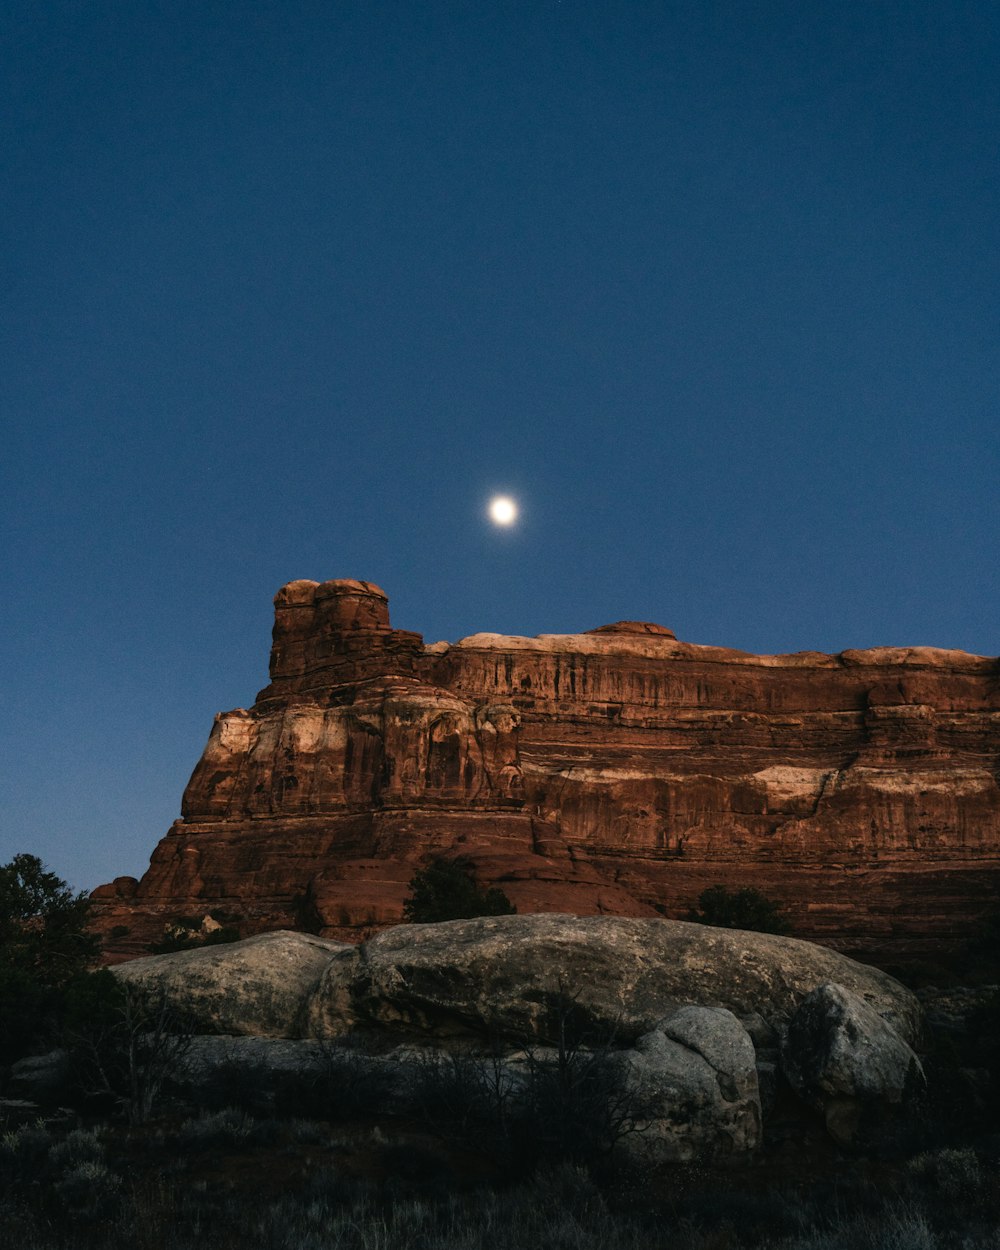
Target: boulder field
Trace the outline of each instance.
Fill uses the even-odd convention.
[[[525,1056],[551,1055],[567,1043],[604,1051],[641,1109],[641,1129],[623,1141],[623,1151],[644,1163],[741,1156],[759,1147],[777,1082],[783,1082],[841,1143],[850,1141],[867,1114],[882,1115],[920,1085],[923,1075],[915,1051],[922,1022],[916,998],[894,978],[836,953],[798,940],[656,919],[540,915],[499,917],[392,928],[357,946],[293,932],[268,933],[231,944],[133,960],[113,969],[123,983],[162,1001],[199,1038],[192,1062],[205,1082],[221,1064],[289,1070],[330,1065],[331,1046],[349,1044],[352,1065],[380,1068],[383,1111],[406,1105],[406,1089],[434,1055],[486,1056],[513,1085],[524,1078]]]
[[[521,913],[682,917],[708,885],[756,886],[784,908],[797,935],[885,961],[955,949],[972,934],[1000,885],[1000,661],[931,647],[882,647],[828,654],[759,655],[683,642],[664,626],[625,620],[584,633],[515,637],[487,633],[426,645],[419,634],[391,627],[385,593],[367,581],[293,581],[277,592],[269,683],[250,708],[220,713],[184,795],[181,818],[160,842],[141,881],[124,876],[94,892],[96,920],[112,960],[142,955],[177,921],[233,924],[244,935],[276,928],[307,929],[329,938],[357,941],[398,922],[414,871],[433,857],[460,859],[481,885],[500,885]]]

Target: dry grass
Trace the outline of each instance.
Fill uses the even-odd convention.
[[[900,1168],[891,1187],[844,1175],[839,1189],[750,1185],[748,1176],[689,1172],[651,1198],[656,1178],[623,1178],[602,1190],[585,1170],[568,1164],[540,1172],[529,1182],[510,1188],[475,1186],[449,1160],[411,1139],[393,1139],[377,1129],[350,1135],[310,1121],[260,1121],[236,1110],[152,1126],[140,1133],[76,1131],[58,1134],[36,1124],[0,1140],[0,1174],[5,1183],[0,1204],[0,1244],[27,1250],[261,1250],[1000,1250],[1000,1193],[995,1162],[955,1149],[919,1156]]]

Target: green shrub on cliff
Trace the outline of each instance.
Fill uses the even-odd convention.
[[[503,891],[495,887],[482,890],[458,864],[439,860],[433,862],[414,876],[410,882],[411,896],[404,902],[404,916],[409,923],[430,923],[481,916],[490,916],[514,914],[516,910]]]
[[[700,894],[698,911],[689,912],[688,919],[706,925],[782,935],[791,932],[791,927],[777,905],[758,890],[748,887],[732,892],[719,884],[707,889]]]

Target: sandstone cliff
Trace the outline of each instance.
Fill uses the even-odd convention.
[[[140,954],[178,917],[220,916],[247,931],[308,926],[324,936],[354,940],[399,921],[413,871],[434,854],[462,857],[481,883],[500,884],[521,912],[682,916],[708,884],[757,885],[786,908],[798,936],[884,958],[957,944],[968,934],[1000,884],[1000,661],[924,647],[767,656],[683,643],[661,625],[623,621],[581,634],[523,638],[487,634],[426,646],[419,634],[391,628],[386,595],[370,582],[291,582],[277,593],[269,683],[250,708],[220,714],[184,795],[181,818],[158,845],[143,879],[121,878],[94,891],[98,921],[116,958]]]

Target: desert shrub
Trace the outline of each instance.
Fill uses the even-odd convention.
[[[98,1134],[94,1130],[74,1129],[63,1138],[52,1145],[48,1152],[48,1163],[55,1171],[62,1171],[79,1166],[85,1163],[93,1163],[103,1161],[105,1154],[105,1147]]]
[[[92,1160],[75,1165],[63,1173],[54,1183],[54,1192],[67,1209],[74,1219],[88,1222],[106,1220],[115,1210],[119,1201],[122,1180],[102,1162]]]
[[[973,1042],[976,1060],[990,1070],[994,1082],[1000,1082],[1000,991],[995,991],[971,1011],[968,1018],[968,1029]]]
[[[422,1059],[409,1091],[421,1120],[446,1139],[461,1142],[487,1156],[510,1177],[530,1176],[540,1168],[565,1163],[603,1170],[618,1143],[627,1134],[644,1131],[649,1121],[647,1098],[630,1082],[627,1062],[614,1044],[614,1032],[594,1033],[574,998],[562,995],[549,1009],[553,1045],[545,1048],[529,1045],[510,1058],[498,1046],[489,1054],[431,1053]]]
[[[995,906],[989,910],[979,919],[975,933],[969,944],[969,954],[975,963],[983,965],[985,969],[995,973],[1000,969],[1000,906]]]
[[[806,1187],[800,1219],[766,1228],[748,1206],[745,1216],[726,1196],[740,1186],[739,1174],[687,1169],[686,1180],[721,1199],[715,1212],[705,1199],[702,1217],[688,1218],[683,1204],[649,1202],[663,1177],[643,1178],[647,1201],[623,1202],[599,1188],[588,1171],[569,1162],[542,1167],[528,1183],[462,1190],[448,1183],[446,1156],[420,1146],[384,1148],[378,1160],[388,1174],[381,1184],[362,1181],[321,1163],[301,1171],[282,1166],[277,1185],[261,1184],[261,1171],[231,1158],[224,1184],[215,1168],[209,1177],[200,1150],[183,1176],[130,1177],[125,1185],[96,1166],[64,1175],[30,1201],[16,1195],[0,1198],[0,1244],[43,1250],[196,1250],[206,1246],[229,1250],[251,1246],[277,1250],[520,1250],[530,1247],[556,1250],[998,1250],[996,1229],[979,1220],[972,1202],[956,1201],[947,1215],[932,1222],[920,1201],[892,1201],[859,1210],[842,1188],[833,1188],[822,1201]],[[87,1187],[111,1193],[104,1222],[88,1227]],[[768,1187],[781,1187],[769,1170]]]
[[[331,1139],[329,1126],[315,1120],[306,1118],[293,1118],[281,1123],[282,1131],[289,1140],[298,1144],[307,1144],[330,1143]]]
[[[410,881],[411,896],[404,902],[404,917],[410,923],[432,923],[465,918],[514,914],[516,909],[501,889],[495,887],[480,889],[469,874],[457,863],[437,860],[418,872]]]
[[[486,1153],[495,1154],[503,1150],[509,1133],[513,1080],[501,1057],[431,1051],[414,1063],[408,1084],[407,1098],[420,1120],[443,1136],[473,1142]]]
[[[737,929],[775,934],[786,934],[790,932],[791,926],[776,904],[755,888],[748,887],[732,892],[723,886],[715,885],[699,894],[698,909],[688,913],[688,919],[695,922],[716,927]]]
[[[203,920],[187,917],[177,918],[166,926],[163,937],[157,942],[151,943],[148,948],[151,954],[166,954],[235,942],[241,938],[237,925],[221,923],[225,916],[209,913],[209,918],[221,926],[206,931]]]
[[[548,1163],[566,1163],[594,1168],[606,1163],[620,1139],[633,1132],[642,1132],[648,1120],[638,1092],[629,1084],[627,1064],[612,1048],[600,1045],[593,1048],[577,1044],[557,1048],[554,1054],[527,1052],[527,1078],[515,1101],[511,1115],[514,1155],[528,1172]]]
[[[106,1166],[104,1145],[96,1132],[78,1129],[59,1139],[46,1124],[38,1122],[0,1136],[0,1178],[6,1187],[40,1187],[45,1196],[55,1196],[57,1202],[86,1218],[95,1218],[105,1213],[121,1182]]]
[[[972,1197],[982,1189],[984,1184],[984,1175],[975,1152],[969,1148],[947,1148],[920,1154],[908,1162],[908,1170],[912,1178],[922,1186],[931,1186],[950,1198]]]
[[[910,1207],[894,1207],[882,1211],[876,1216],[847,1216],[840,1210],[830,1219],[824,1219],[800,1233],[756,1243],[754,1250],[944,1250],[946,1243],[939,1238],[921,1211]],[[973,1250],[973,1244],[966,1243],[967,1250]]]
[[[31,1180],[45,1173],[48,1169],[49,1153],[55,1141],[53,1134],[42,1122],[36,1122],[5,1133],[0,1136],[0,1178],[9,1184],[19,1181]]]
[[[66,989],[90,966],[100,948],[96,938],[86,931],[89,903],[85,894],[76,894],[35,856],[21,853],[0,868],[0,1064],[10,1062],[52,1042],[61,1025]]]
[[[265,1060],[245,1057],[234,1051],[220,1062],[212,1065],[205,1078],[199,1084],[193,1099],[197,1106],[208,1112],[234,1108],[253,1113],[271,1112],[276,1100],[276,1085],[281,1083]]]
[[[191,1147],[237,1147],[246,1145],[260,1138],[257,1120],[240,1108],[228,1107],[217,1111],[186,1120],[179,1127],[176,1140],[181,1145]],[[269,1138],[271,1133],[263,1133],[264,1138]]]
[[[191,1042],[191,1029],[159,993],[119,980],[104,970],[85,977],[76,985],[68,1000],[64,1041],[68,1048],[77,1098],[100,1109],[124,1111],[132,1125],[145,1122],[177,1076]]]
[[[316,1066],[299,1072],[281,1074],[275,1084],[273,1102],[275,1113],[280,1116],[303,1117],[335,1122],[378,1113],[383,1109],[393,1089],[393,1079],[389,1067],[378,1064],[351,1045],[329,1042],[320,1044]]]

